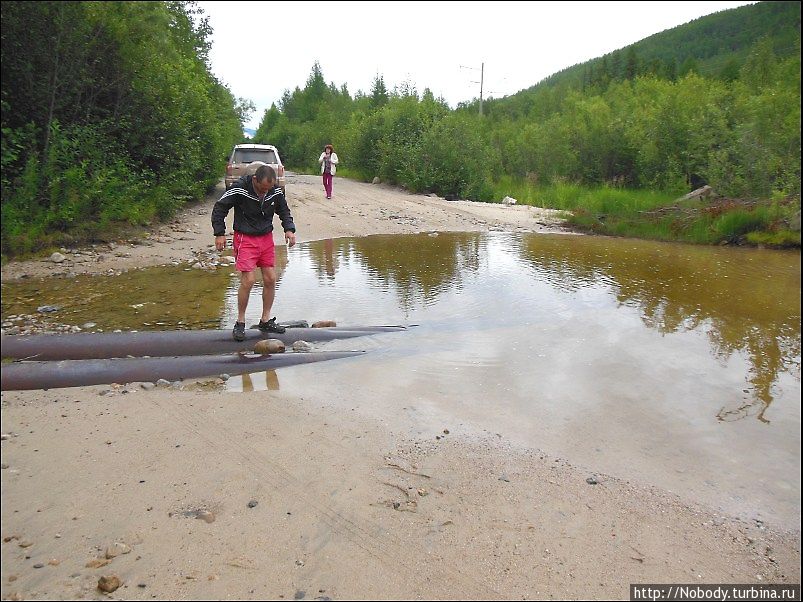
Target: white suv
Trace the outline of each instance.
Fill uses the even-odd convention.
[[[273,145],[249,144],[240,144],[235,146],[226,167],[225,186],[227,191],[242,175],[253,175],[261,164],[266,164],[274,168],[277,176],[277,184],[284,192],[286,184],[284,167],[279,156],[278,150]]]

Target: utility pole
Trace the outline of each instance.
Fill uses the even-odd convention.
[[[481,70],[481,77],[479,82],[473,81],[470,83],[480,83],[479,111],[479,115],[482,116],[483,114],[483,96],[484,74],[484,62],[482,62],[480,72]],[[476,70],[476,67],[469,67],[461,65],[460,68],[463,69],[469,69]]]
[[[481,117],[483,114],[483,93],[484,71],[484,61],[481,64],[481,71],[480,90],[479,113]]]

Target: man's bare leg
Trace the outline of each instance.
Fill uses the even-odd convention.
[[[270,318],[270,316],[275,297],[276,275],[275,267],[262,267],[263,287],[262,298],[263,304],[261,322],[267,322]]]
[[[252,270],[251,272],[241,272],[241,282],[238,291],[238,322],[245,322],[245,314],[249,300],[251,290],[255,282],[255,274]]]

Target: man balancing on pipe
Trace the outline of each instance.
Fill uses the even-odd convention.
[[[269,319],[275,296],[276,275],[275,268],[275,252],[273,238],[273,223],[274,213],[279,215],[287,243],[292,247],[295,243],[295,226],[282,189],[276,185],[276,175],[274,169],[267,165],[261,165],[253,176],[244,175],[215,203],[211,217],[217,251],[223,251],[226,245],[225,228],[225,219],[230,209],[234,206],[233,247],[236,260],[235,268],[242,273],[238,293],[238,317],[233,330],[233,338],[237,341],[245,341],[245,314],[251,290],[256,280],[255,267],[261,268],[263,280],[263,305],[259,328],[263,332],[284,333],[285,328],[277,324],[275,318]]]

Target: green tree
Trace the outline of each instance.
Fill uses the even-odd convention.
[[[387,104],[389,97],[382,75],[377,75],[374,80],[371,91],[371,104],[374,109],[378,109]]]
[[[639,74],[639,63],[637,53],[635,47],[632,45],[628,47],[625,69],[625,79],[632,80]]]
[[[764,38],[757,43],[752,49],[741,70],[740,77],[741,81],[754,91],[759,91],[774,82],[777,77],[778,62],[773,49],[772,41],[768,38]]]

